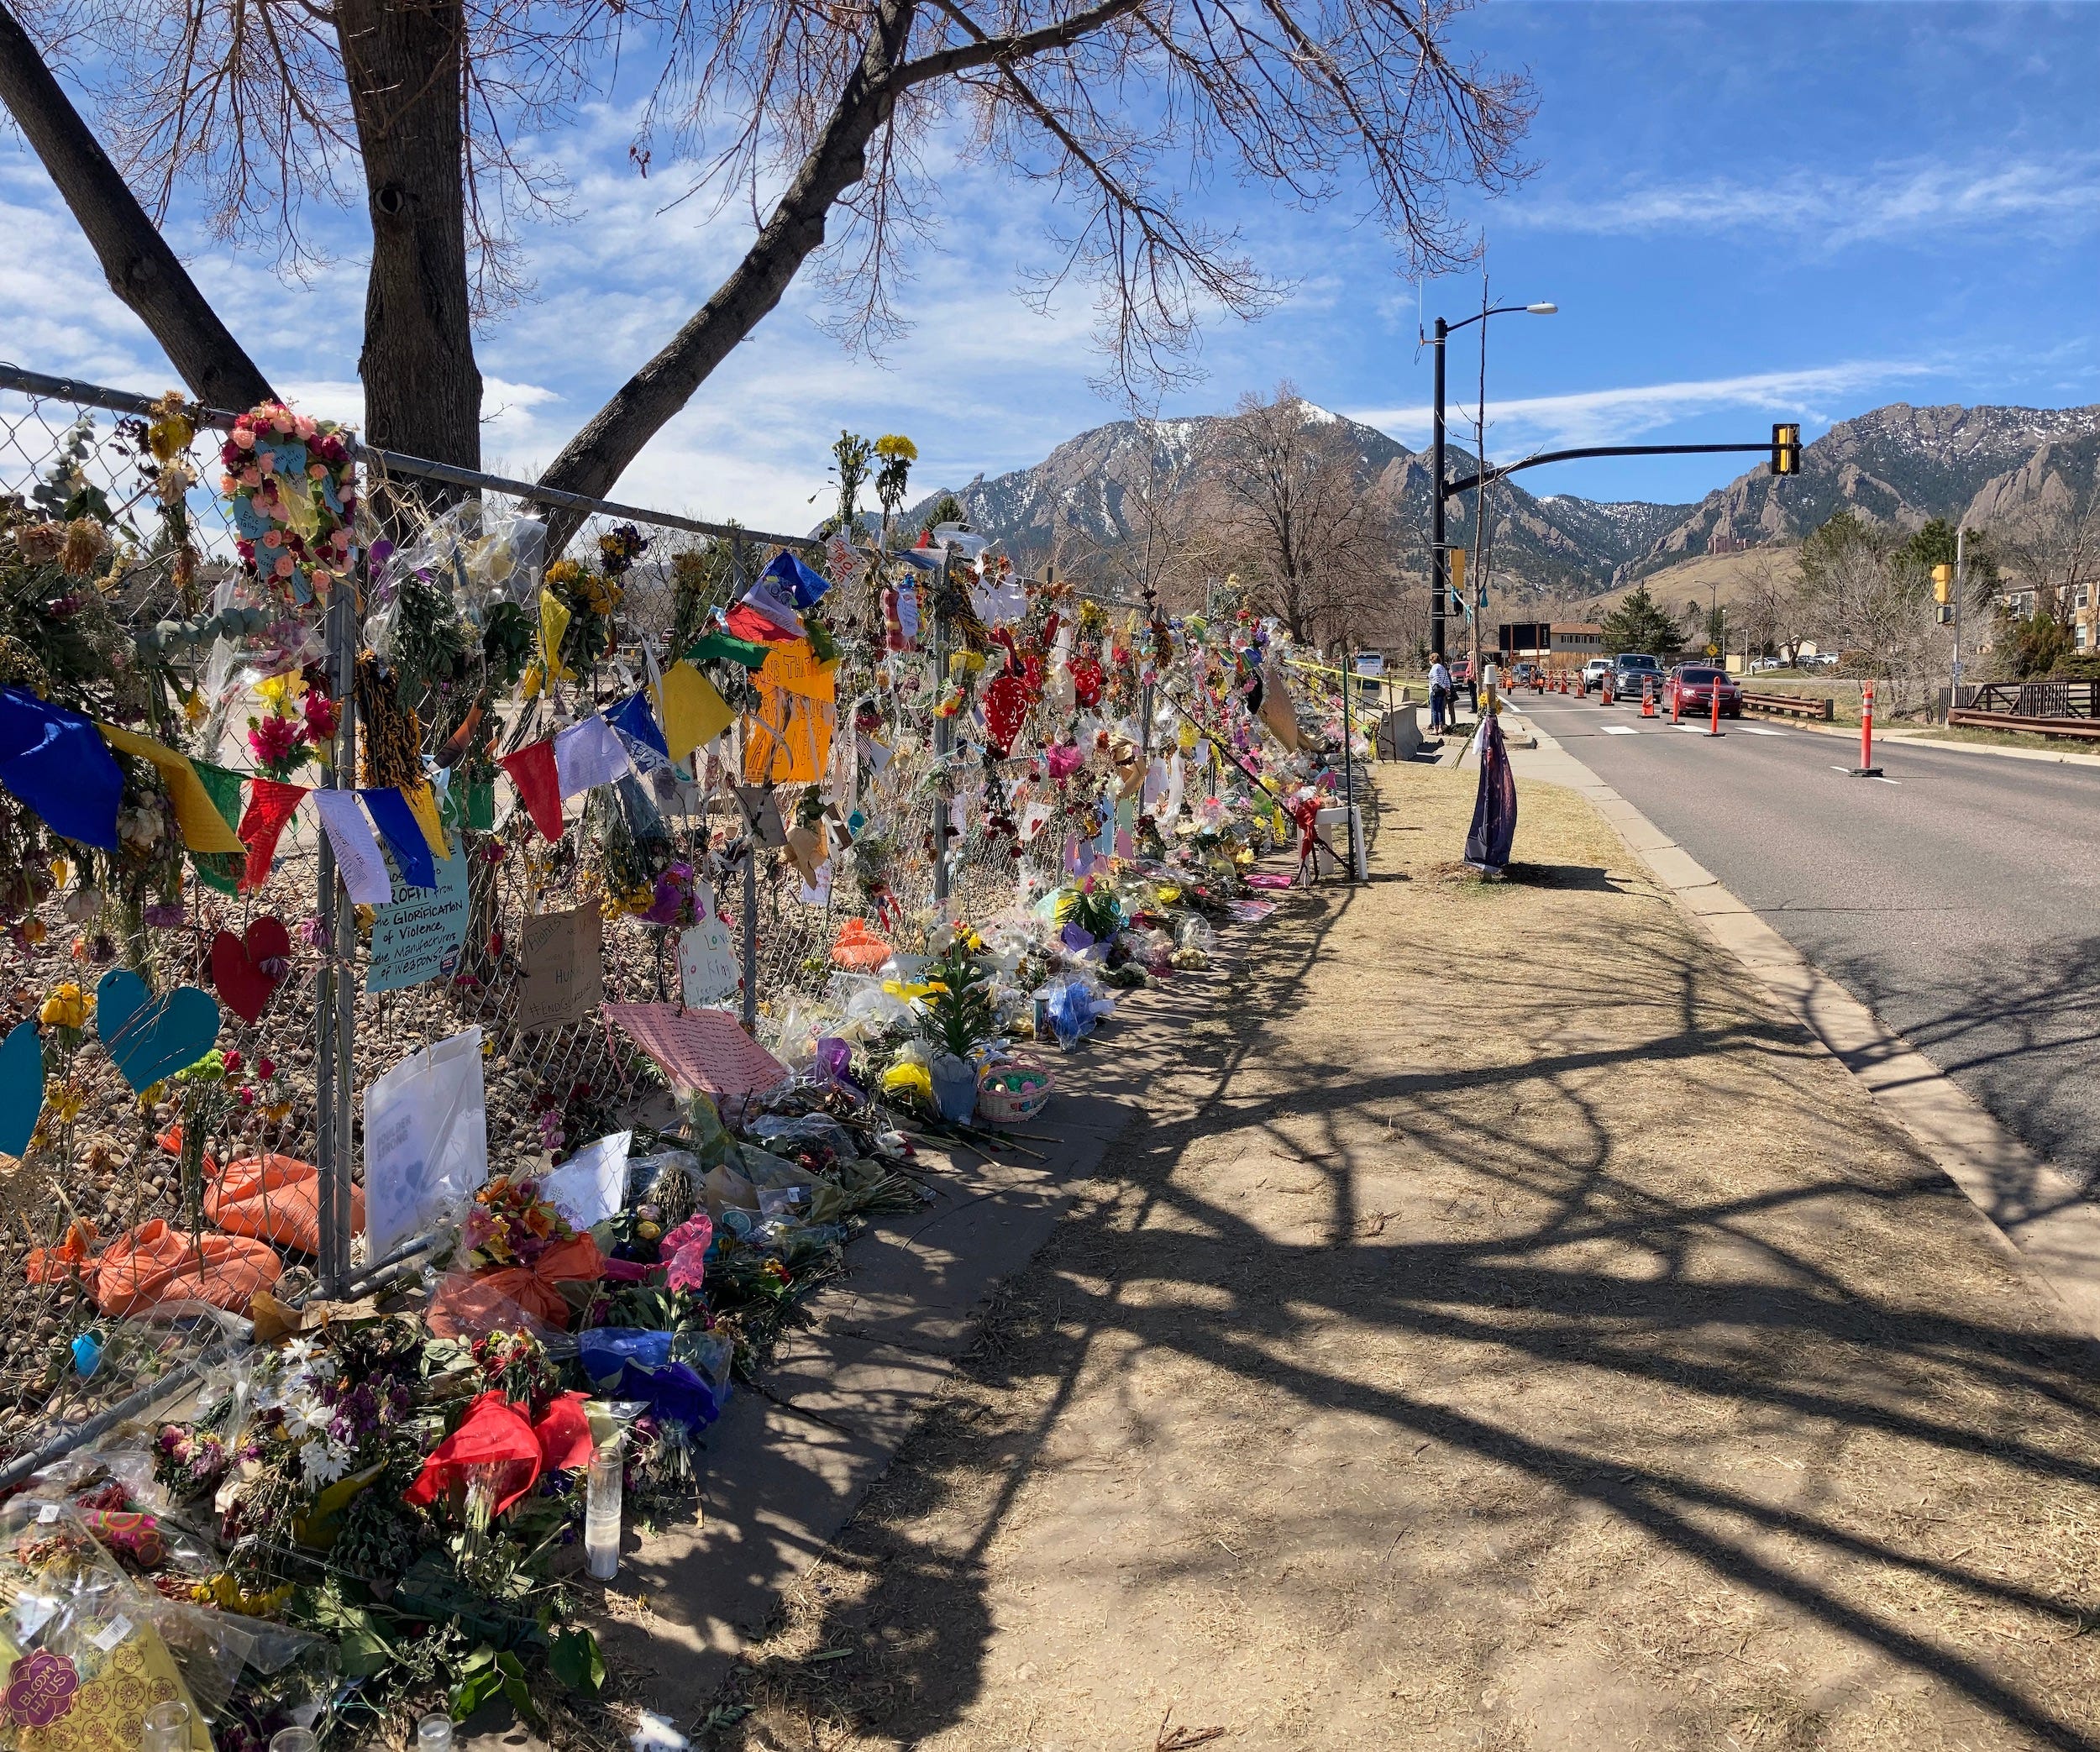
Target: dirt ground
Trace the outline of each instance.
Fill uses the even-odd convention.
[[[1525,787],[1514,881],[1486,886],[1456,871],[1472,776],[1394,768],[1373,884],[1288,902],[1236,976],[1232,1001],[1178,1036],[1148,1083],[1148,1107],[1055,1238],[1006,1294],[945,1397],[725,1691],[706,1739],[722,1747],[1173,1752],[1198,1745],[1380,1749],[1967,1748],[2100,1746],[2100,1404],[2094,1355],[1962,1199],[1651,886],[1586,802],[1554,787]]]

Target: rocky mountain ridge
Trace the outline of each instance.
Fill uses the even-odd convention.
[[[1690,558],[1796,541],[1845,507],[1873,522],[1908,530],[1935,517],[1962,517],[1973,527],[2006,522],[2053,500],[2084,502],[2100,490],[2100,407],[1915,407],[1897,402],[1840,422],[1803,448],[1799,475],[1774,478],[1761,464],[1693,505],[1593,501],[1567,494],[1536,496],[1512,480],[1494,495],[1495,571],[1506,584],[1562,593],[1599,594]],[[1002,540],[1023,564],[1076,564],[1189,523],[1209,469],[1208,440],[1223,416],[1205,415],[1159,422],[1115,421],[1068,438],[1038,464],[953,489],[978,530]],[[1424,570],[1431,491],[1429,459],[1373,428],[1305,403],[1306,417],[1336,425],[1349,441],[1359,482],[1405,571]],[[1472,527],[1470,502],[1451,506],[1448,532],[1461,540]],[[1446,464],[1454,477],[1473,470],[1471,453],[1451,444]]]

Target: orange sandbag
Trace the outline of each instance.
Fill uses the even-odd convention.
[[[76,1272],[92,1277],[99,1236],[96,1225],[87,1219],[75,1218],[69,1225],[61,1243],[55,1248],[33,1248],[27,1257],[25,1271],[29,1283],[40,1284],[66,1281]]]
[[[143,1315],[167,1304],[201,1301],[234,1313],[245,1313],[255,1292],[274,1286],[282,1272],[281,1262],[270,1246],[256,1240],[214,1234],[197,1236],[156,1219],[118,1237],[95,1265],[95,1297],[101,1312],[113,1317]]]
[[[593,1238],[585,1232],[551,1246],[531,1267],[497,1267],[466,1276],[454,1275],[440,1286],[425,1317],[430,1330],[439,1337],[479,1336],[507,1324],[517,1311],[547,1329],[566,1330],[573,1310],[557,1285],[564,1281],[596,1282],[603,1274],[605,1261]]]
[[[832,962],[842,968],[870,973],[878,969],[893,956],[893,946],[870,931],[864,917],[850,917],[843,923],[830,953]]]
[[[236,1160],[207,1179],[202,1203],[205,1214],[226,1232],[291,1247],[311,1256],[318,1254],[318,1172],[312,1165],[279,1153]],[[350,1197],[352,1232],[362,1231],[365,1222],[363,1189],[353,1186]]]

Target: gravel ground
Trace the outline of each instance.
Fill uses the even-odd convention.
[[[1521,1749],[2090,1747],[2100,1744],[2099,1496],[2093,1356],[1962,1199],[1651,886],[1586,803],[1552,787],[1525,786],[1515,879],[1485,886],[1456,868],[1471,775],[1386,768],[1385,828],[1371,886],[1293,899],[1273,921],[1226,1005],[1133,1065],[1148,1105],[1053,1241],[1010,1288],[948,1392],[722,1696],[706,1738],[733,1748],[1184,1749],[1194,1746]],[[1609,974],[1629,997],[1607,1008],[1567,999]]]

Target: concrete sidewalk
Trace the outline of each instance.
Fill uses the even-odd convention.
[[[1195,1014],[1140,1081],[1137,1110],[885,1473],[718,1700],[714,1744],[756,1748],[1123,1749],[1173,1746],[1473,1749],[2090,1747],[2100,1743],[2100,1420],[2091,1341],[1845,1069],[1707,937],[1579,795],[1528,781],[1510,879],[1485,884],[1459,866],[1472,776],[1411,765],[1380,771],[1384,828],[1369,884],[1294,899],[1255,941],[1220,1006]]]

